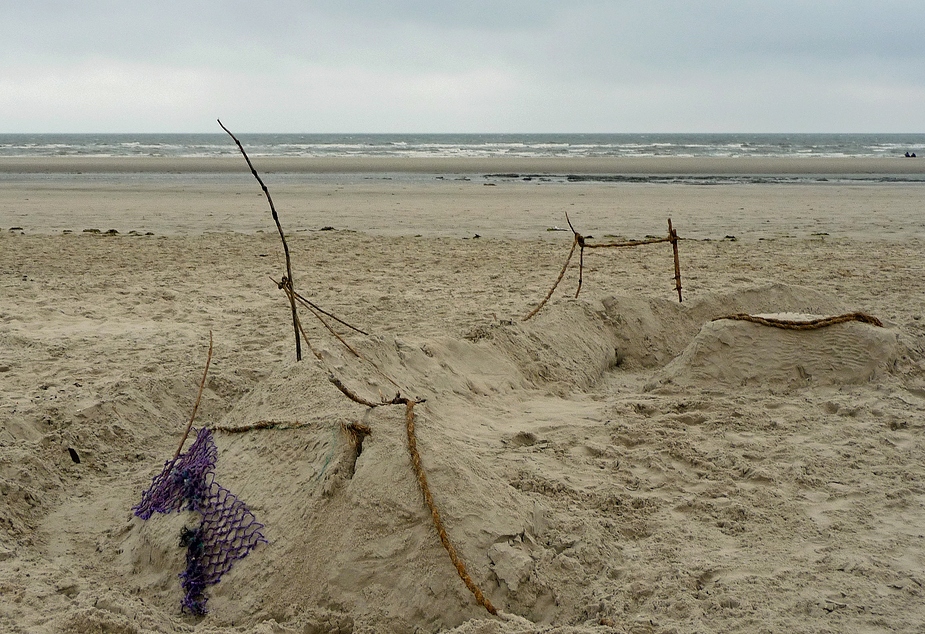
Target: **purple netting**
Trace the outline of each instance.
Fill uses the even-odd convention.
[[[213,471],[217,457],[217,450],[209,430],[203,427],[187,452],[166,463],[162,472],[154,477],[148,490],[143,493],[141,502],[133,508],[134,514],[146,521],[154,513],[168,513],[181,510],[194,510],[201,514],[201,522],[196,529],[185,528],[181,534],[181,545],[187,547],[187,569],[180,575],[186,595],[182,603],[183,608],[194,614],[206,614],[206,598],[204,593],[207,586],[218,583],[234,562],[244,557],[258,544],[268,542],[260,531],[263,527],[243,502],[215,482]]]
[[[206,478],[213,471],[217,458],[217,450],[208,428],[201,428],[196,439],[187,452],[180,455],[172,461],[167,461],[161,473],[154,477],[148,490],[143,493],[141,502],[133,508],[134,514],[144,520],[149,519],[153,513],[168,513],[181,510],[197,510],[201,506],[207,492]]]

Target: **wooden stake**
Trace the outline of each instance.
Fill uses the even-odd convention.
[[[252,164],[243,146],[233,133],[218,120],[220,126],[236,143],[253,175],[261,187],[269,203],[272,217],[276,224],[283,245],[286,261],[287,275],[282,281],[288,288],[294,330],[297,362],[302,360],[301,351],[300,334],[299,324],[293,286],[290,253],[280,221],[269,191],[267,187]]]
[[[682,301],[682,290],[680,268],[679,264],[678,241],[677,232],[673,229],[670,217],[668,220],[669,238],[671,242],[673,250],[675,274],[676,288],[680,304]]]

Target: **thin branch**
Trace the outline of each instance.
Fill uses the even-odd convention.
[[[675,273],[676,289],[678,294],[679,302],[680,304],[682,301],[682,290],[678,246],[678,240],[677,231],[673,228],[671,219],[669,217],[667,223],[668,221],[669,238],[672,244],[674,264]]]
[[[299,317],[298,322],[298,328],[309,349],[312,353],[318,360],[324,362],[321,353],[312,346],[311,341],[306,334],[301,323],[301,319]],[[291,292],[291,289],[287,288],[287,292]]]
[[[296,295],[298,300],[305,305],[308,309],[315,317],[348,351],[361,360],[367,363],[383,377],[401,391],[401,386],[383,371],[374,363],[365,357],[354,348],[338,333],[330,326],[320,314],[326,315],[349,327],[350,325],[327,312],[322,310],[292,291],[290,288],[284,286],[281,282],[276,282],[271,276],[270,278],[280,289],[284,290],[288,293]],[[300,331],[307,344],[312,352],[318,359],[324,361],[321,353],[312,347],[309,339],[302,326],[300,319],[298,325]],[[354,328],[358,333],[367,334],[358,329]]]
[[[298,301],[308,308],[333,319],[344,326],[353,330],[356,332],[365,336],[369,336],[369,333],[362,330],[337,317],[337,316],[323,309],[293,290],[296,300]],[[278,282],[270,276],[270,278],[281,290],[283,287],[282,282]]]
[[[187,439],[200,404],[213,352],[213,342],[212,333],[210,329],[209,338],[209,348],[205,368],[191,416],[178,447],[173,458],[173,462],[177,460],[184,444]]]
[[[293,282],[290,253],[280,221],[269,191],[267,187],[252,164],[242,144],[229,129],[223,125],[221,121],[217,120],[220,126],[234,141],[244,157],[253,175],[260,185],[268,201],[271,211],[272,217],[276,224],[283,246],[285,254],[287,272],[286,281],[290,289],[294,289]],[[290,295],[290,301],[295,339],[297,362],[302,360],[296,303],[293,295]]]
[[[575,295],[575,298],[577,298],[581,290],[583,282],[583,257],[585,246],[586,246],[583,239],[578,241],[580,245],[579,262],[579,275],[578,284]],[[578,238],[576,235],[576,241]]]
[[[310,304],[305,303],[309,310],[323,326],[355,356],[362,359],[363,357],[338,334]],[[285,290],[292,300],[294,294],[290,287],[286,286],[283,282],[276,282],[273,280],[281,290]],[[301,323],[299,320],[299,327],[301,331]],[[303,330],[302,335],[307,339]],[[314,355],[318,356],[317,351]]]
[[[350,324],[331,313],[326,311],[293,290],[293,292],[297,300],[307,307],[324,315],[333,319],[348,328],[356,332],[365,336],[369,336],[369,334],[361,329]]]
[[[574,235],[576,244],[580,247],[579,264],[579,276],[577,289],[574,297],[577,298],[581,290],[583,282],[583,257],[585,246],[586,246],[585,237],[576,230],[575,229],[570,220],[568,213],[565,212],[567,222]]]
[[[347,397],[357,403],[368,407],[372,408],[394,403],[387,401],[377,402],[371,401],[360,396],[355,392],[349,388],[332,373],[328,377],[330,382]],[[398,398],[400,394],[395,397]]]

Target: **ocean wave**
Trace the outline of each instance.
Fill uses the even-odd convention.
[[[318,157],[358,156],[381,157],[528,157],[643,157],[647,156],[722,157],[756,156],[761,157],[866,157],[903,156],[906,151],[925,156],[925,134],[551,134],[240,134],[239,138],[253,156]],[[0,157],[83,156],[119,157],[126,156],[209,157],[236,154],[236,147],[225,134],[0,134]]]

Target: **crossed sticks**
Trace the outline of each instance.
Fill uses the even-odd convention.
[[[573,226],[566,212],[566,219],[574,237],[572,245],[570,250],[556,280],[544,298],[532,311],[522,318],[522,321],[527,321],[537,314],[548,301],[563,278],[576,249],[579,248],[579,272],[578,285],[575,295],[576,299],[582,289],[583,279],[583,258],[585,249],[600,248],[614,248],[635,247],[643,245],[667,242],[672,243],[676,288],[680,302],[682,302],[682,291],[678,249],[678,239],[677,231],[673,228],[671,218],[668,219],[668,236],[664,238],[657,238],[642,240],[593,244],[587,242],[591,237],[580,234]]]

